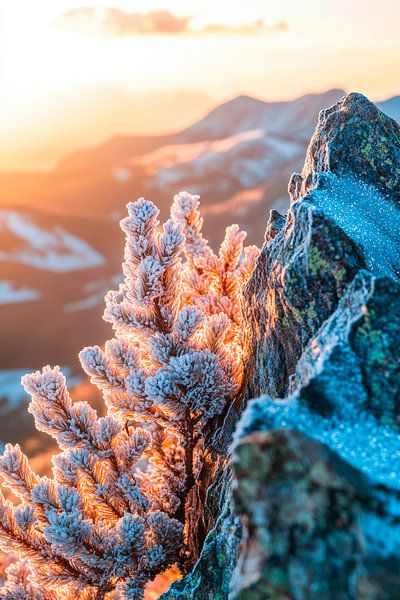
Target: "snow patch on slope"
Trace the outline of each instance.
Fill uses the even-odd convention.
[[[122,167],[116,168],[114,168],[113,175],[115,179],[118,183],[125,183],[130,180],[131,176],[131,172],[128,169]]]
[[[113,275],[109,280],[103,280],[90,282],[83,287],[84,292],[89,294],[89,295],[79,300],[69,303],[64,306],[64,311],[68,313],[90,309],[102,303],[104,300],[105,295],[109,289],[113,289],[119,285],[122,282],[123,278],[122,274]]]
[[[10,210],[0,210],[0,231],[11,233],[17,239],[12,251],[0,251],[0,260],[15,262],[41,269],[61,273],[95,267],[104,263],[104,257],[90,246],[87,242],[59,227],[55,227],[51,229],[45,229],[32,221],[29,215]]]
[[[174,165],[177,163],[187,163],[195,160],[199,158],[207,152],[213,152],[218,153],[223,152],[227,152],[242,142],[262,138],[265,133],[261,130],[256,130],[246,131],[216,140],[209,140],[200,142],[164,145],[151,152],[133,160],[132,162],[149,168],[155,171],[161,168],[166,168]]]
[[[208,185],[211,177],[215,180],[213,184],[222,192],[228,190],[233,184],[246,188],[252,188],[263,184],[268,177],[272,175],[277,165],[301,156],[304,150],[303,144],[295,141],[266,135],[260,130],[247,131],[221,140],[171,146],[164,147],[140,159],[136,162],[147,168],[149,177],[150,185],[156,185],[161,188],[167,185],[178,187],[188,181],[196,183],[197,187],[203,183]]]
[[[15,288],[13,282],[8,280],[3,280],[5,281],[0,281],[0,305],[12,304],[17,303],[37,300],[41,295],[37,290],[27,287]]]

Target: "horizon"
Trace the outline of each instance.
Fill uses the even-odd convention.
[[[61,145],[61,149],[54,154],[54,150],[52,146],[49,153],[44,149],[45,155],[50,154],[52,158],[39,159],[37,164],[32,156],[42,156],[43,150],[35,146],[30,150],[23,149],[18,158],[11,157],[11,164],[5,159],[8,149],[4,152],[0,144],[0,172],[33,172],[51,172],[57,169],[58,163],[70,154],[103,145],[112,140],[119,137],[153,137],[157,135],[169,135],[181,132],[205,118],[215,110],[240,98],[249,98],[266,104],[289,103],[308,96],[322,95],[334,90],[343,91],[345,95],[351,93],[359,93],[365,96],[366,94],[358,90],[347,90],[334,86],[321,90],[312,90],[290,97],[271,99],[240,91],[223,99],[216,99],[204,94],[210,101],[210,105],[203,111],[199,111],[195,118],[187,122],[183,119],[182,124],[170,129],[161,127],[153,131],[151,124],[148,131],[142,130],[111,131],[107,134],[96,138],[88,139],[87,143],[81,143],[71,144],[65,148]],[[202,95],[197,90],[178,89],[174,90],[166,89],[146,92],[131,93],[132,98],[141,97],[147,98],[155,93],[176,95],[195,94]],[[368,98],[375,103],[389,101],[400,97],[400,93],[388,97],[380,98]],[[107,88],[107,91],[121,91],[113,88]],[[92,92],[97,89],[93,87]]]

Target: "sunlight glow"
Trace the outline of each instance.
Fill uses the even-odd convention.
[[[305,92],[337,87],[361,91],[376,100],[399,93],[397,76],[400,66],[400,43],[397,26],[400,15],[400,4],[395,0],[381,0],[379,11],[357,0],[350,4],[342,0],[333,3],[328,0],[284,0],[267,4],[262,0],[252,0],[245,5],[237,0],[217,3],[210,0],[140,0],[90,0],[82,3],[71,0],[44,0],[35,4],[19,0],[1,2],[0,47],[0,123],[3,135],[1,145],[7,144],[11,151],[21,144],[24,137],[35,138],[43,145],[49,137],[63,136],[55,128],[57,114],[64,120],[63,111],[71,94],[84,95],[88,89],[119,89],[133,93],[177,89],[199,90],[220,101],[242,92],[269,99],[292,98]],[[83,6],[119,9],[128,12],[167,11],[179,18],[188,18],[188,30],[174,35],[96,35],[60,23],[60,18],[67,12]],[[355,32],[353,26],[356,15],[359,26]]]

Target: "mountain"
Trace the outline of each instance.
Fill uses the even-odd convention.
[[[389,116],[394,119],[400,122],[400,96],[395,96],[391,98],[382,102],[377,103],[378,108],[384,112]]]
[[[184,133],[185,138],[189,140],[210,139],[227,137],[235,133],[259,129],[268,134],[286,135],[290,138],[294,136],[309,138],[315,122],[315,115],[325,106],[330,106],[346,93],[340,89],[333,89],[321,94],[308,94],[292,101],[276,102],[267,102],[247,96],[239,96],[211,111],[206,117],[187,129]]]
[[[340,90],[331,90],[322,94],[310,94],[289,102],[270,103],[244,96],[226,102],[194,124],[176,133],[153,136],[116,136],[101,144],[67,155],[54,170],[46,172],[0,172],[0,315],[2,320],[0,365],[9,383],[12,376],[16,386],[20,370],[32,370],[50,362],[68,366],[73,377],[81,373],[76,357],[82,346],[103,342],[110,334],[109,327],[101,320],[104,292],[117,287],[120,279],[123,236],[117,221],[125,215],[127,202],[144,195],[151,199],[160,207],[162,219],[167,217],[173,194],[182,189],[200,193],[206,233],[212,245],[219,243],[226,225],[236,222],[248,232],[248,242],[260,244],[263,239],[267,215],[271,207],[285,212],[288,205],[287,182],[293,172],[299,170],[320,110],[336,102],[345,93]],[[17,408],[7,420],[4,415],[0,427],[0,440],[16,439],[15,433],[7,430],[19,419]],[[24,431],[34,432],[31,419]],[[388,101],[389,108],[396,105],[396,98]]]
[[[270,103],[247,96],[240,96],[222,104],[193,125],[174,135],[153,137],[145,136],[115,136],[99,146],[73,153],[62,160],[59,165],[61,170],[72,170],[79,171],[96,169],[97,165],[110,166],[135,156],[144,154],[165,145],[179,145],[189,143],[228,138],[235,134],[248,131],[261,130],[266,134],[272,134],[284,139],[302,139],[304,146],[312,133],[315,117],[322,108],[332,104],[345,94],[343,90],[333,89],[321,94],[308,94],[292,101]]]
[[[8,262],[30,266],[38,269],[62,273],[99,266],[105,262],[102,255],[91,247],[87,242],[55,224],[51,229],[41,225],[38,221],[33,219],[31,214],[21,211],[0,209],[0,232],[2,236],[2,249],[0,253],[0,261]]]

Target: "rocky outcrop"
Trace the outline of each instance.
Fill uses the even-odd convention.
[[[310,339],[334,310],[347,285],[364,265],[362,252],[340,227],[325,215],[323,211],[305,199],[290,208],[285,224],[271,241],[267,239],[257,263],[256,269],[247,287],[247,300],[245,308],[248,325],[249,360],[248,371],[249,382],[248,387],[250,398],[267,392],[274,397],[283,397],[288,389],[289,377],[293,374],[302,352]],[[272,229],[271,220],[267,226],[267,232]]]
[[[362,544],[358,520],[358,500],[353,486],[358,474],[348,467],[326,448],[294,430],[282,429],[270,432],[258,431],[249,432],[236,448],[236,474],[238,485],[235,493],[237,510],[243,514],[244,530],[241,557],[235,577],[237,583],[234,596],[243,600],[270,599],[289,600],[293,598],[346,599],[354,597],[354,573],[360,563],[362,552]]]
[[[275,397],[284,397],[288,391],[289,378],[295,371],[297,362],[308,342],[334,310],[347,285],[361,268],[366,267],[376,273],[398,278],[400,273],[400,213],[397,202],[400,177],[400,128],[393,120],[387,117],[365,98],[358,94],[350,94],[333,107],[321,113],[318,125],[309,147],[302,175],[294,174],[289,185],[292,204],[284,224],[274,211],[267,226],[266,241],[258,261],[256,270],[247,287],[246,313],[249,326],[249,392],[252,397],[265,393]]]
[[[351,93],[331,107],[321,111],[317,127],[309,146],[302,174],[294,174],[288,187],[292,202],[303,198],[309,190],[319,186],[323,173],[331,173],[341,177],[351,174],[380,191],[385,196],[387,195],[400,202],[400,128],[396,121],[388,117],[366,98],[362,94]]]
[[[259,546],[245,550],[242,557],[243,573],[247,563],[254,565],[256,556],[261,565],[250,581],[241,576],[243,591],[236,590],[238,598],[296,598],[342,599],[396,598],[395,589],[400,583],[400,445],[399,432],[400,372],[398,354],[400,335],[400,285],[387,278],[377,278],[365,271],[360,271],[343,296],[336,310],[305,349],[290,383],[295,391],[283,401],[263,397],[250,402],[239,424],[236,449],[237,503],[248,527],[252,532],[251,539],[262,540]],[[280,575],[280,582],[267,594],[271,564]],[[249,462],[261,465],[265,462],[266,475],[258,467],[254,474],[247,473]],[[258,482],[253,486],[248,483],[249,476]],[[259,519],[262,509],[268,513]]]
[[[350,94],[330,109],[322,111],[301,175],[293,175],[289,188],[292,203],[286,218],[273,210],[267,226],[265,243],[246,291],[248,398],[252,398],[237,424],[232,450],[227,454],[230,427],[240,411],[236,406],[219,445],[210,439],[210,452],[221,457],[208,493],[209,529],[200,557],[191,573],[171,586],[163,599],[314,600],[387,600],[397,598],[400,582],[400,363],[398,356],[400,341],[400,131],[397,125],[360,94]]]

